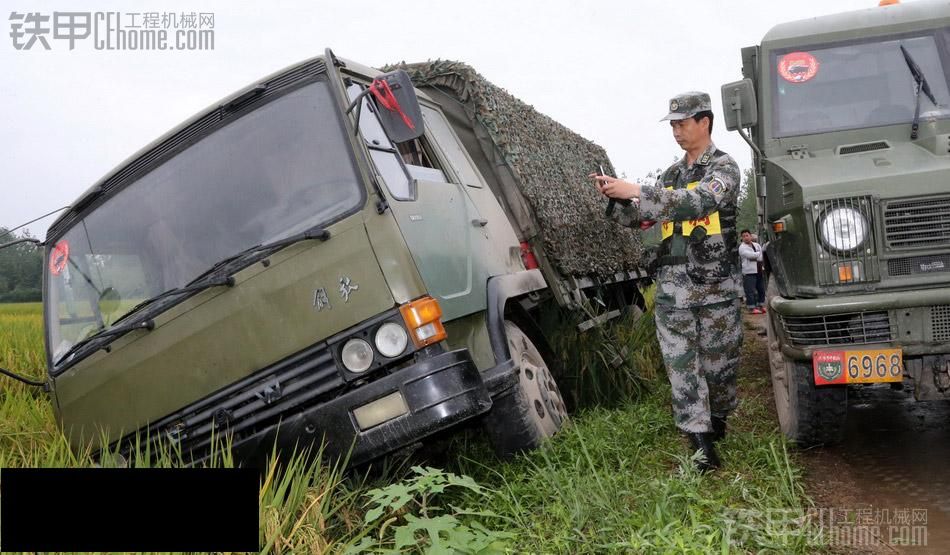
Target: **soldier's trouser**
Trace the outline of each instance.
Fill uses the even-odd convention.
[[[725,418],[736,406],[736,375],[742,338],[742,327],[739,299],[692,308],[677,308],[667,305],[657,304],[655,308],[657,333],[672,389],[672,405],[677,428],[691,433],[712,431],[711,414]]]

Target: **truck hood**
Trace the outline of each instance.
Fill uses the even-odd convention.
[[[135,331],[115,341],[108,352],[99,351],[55,378],[54,387],[58,405],[58,415],[74,447],[105,438],[112,442],[239,380],[393,307],[395,303],[359,215],[333,225],[329,241],[321,242],[309,241],[293,245],[270,257],[267,266],[259,262],[237,273],[235,287],[204,291],[155,317],[156,327],[151,331]],[[342,282],[351,286],[344,297]]]
[[[771,158],[767,161],[778,167],[802,188],[805,197],[824,197],[829,195],[872,194],[884,197],[904,197],[911,190],[916,194],[928,194],[946,192],[946,183],[950,173],[950,155],[939,155],[917,144],[889,142],[888,148],[853,154],[838,154],[836,149],[828,149],[811,152],[804,159],[794,159],[790,156]]]

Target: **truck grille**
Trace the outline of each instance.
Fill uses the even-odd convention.
[[[903,249],[945,246],[950,242],[950,195],[912,200],[887,202],[884,209],[885,241],[888,247],[894,249]]]
[[[932,336],[934,341],[950,341],[950,305],[941,305],[932,307],[931,312]]]
[[[892,336],[889,315],[885,310],[878,312],[862,312],[815,316],[784,316],[780,318],[786,334],[794,345],[801,346],[838,345],[874,343],[892,341]]]
[[[150,426],[150,444],[165,441],[180,447],[183,454],[201,455],[211,447],[212,436],[220,439],[227,432],[233,434],[236,439],[252,433],[261,427],[276,423],[281,417],[321,400],[344,384],[327,344],[320,343],[237,382]],[[124,451],[130,451],[132,439],[126,438]]]
[[[910,257],[892,259],[888,260],[888,274],[891,276],[900,276],[941,272],[946,272],[950,271],[950,253],[941,255]]]

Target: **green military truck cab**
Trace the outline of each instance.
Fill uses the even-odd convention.
[[[282,70],[224,99],[136,153],[82,195],[51,227],[47,235],[44,307],[49,382],[58,420],[76,450],[91,446],[128,455],[152,442],[179,450],[189,462],[208,457],[216,441],[226,437],[238,459],[253,459],[272,450],[324,442],[328,455],[348,455],[351,465],[366,461],[478,417],[501,455],[531,448],[558,431],[567,420],[566,406],[549,367],[554,363],[529,309],[546,298],[568,305],[551,289],[582,296],[586,286],[628,288],[644,277],[638,270],[619,272],[620,265],[590,277],[560,275],[553,263],[536,264],[534,256],[546,260],[543,241],[523,233],[473,159],[481,155],[466,148],[436,100],[415,87],[402,69],[385,73],[337,57],[328,49],[324,55]],[[593,159],[573,161],[586,170],[609,162],[601,149],[591,147]],[[578,190],[601,214],[605,204],[585,180]]]
[[[803,446],[839,441],[845,420],[848,388],[878,382],[907,383],[919,400],[950,399],[950,91],[950,7],[946,3],[918,1],[780,24],[767,33],[759,46],[742,49],[742,81],[723,85],[723,102],[728,129],[739,130],[751,145],[761,229],[771,273],[768,289],[768,333],[771,372],[782,431]]]

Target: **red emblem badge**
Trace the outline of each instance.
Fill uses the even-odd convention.
[[[805,82],[813,78],[817,73],[820,65],[818,61],[812,54],[805,52],[792,52],[781,57],[778,63],[778,71],[782,78],[791,83],[800,83]]]
[[[69,256],[69,245],[67,241],[62,240],[55,245],[50,253],[49,266],[51,274],[58,277],[65,269]]]

